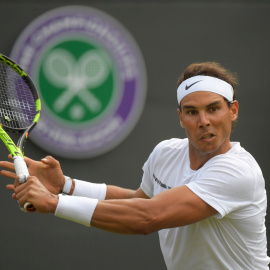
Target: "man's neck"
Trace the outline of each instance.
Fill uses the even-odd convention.
[[[203,152],[199,151],[193,147],[192,148],[189,144],[189,150],[190,168],[193,170],[197,170],[204,166],[204,164],[212,158],[218,155],[223,154],[224,154],[229,151],[232,147],[230,143],[230,141],[227,145],[215,150],[216,151],[210,152]]]

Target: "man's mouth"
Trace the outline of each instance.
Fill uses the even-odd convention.
[[[207,134],[206,134],[201,137],[201,139],[210,139],[214,137],[215,135],[211,133]]]

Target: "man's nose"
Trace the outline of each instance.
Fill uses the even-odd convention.
[[[208,126],[210,125],[210,121],[208,117],[206,112],[199,112],[198,115],[198,125],[201,127]]]

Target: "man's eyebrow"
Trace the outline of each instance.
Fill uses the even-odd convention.
[[[205,107],[211,107],[217,105],[219,105],[223,102],[219,101],[218,101],[211,103]]]
[[[220,105],[221,103],[221,101],[216,101],[211,103],[207,105],[206,104],[206,108],[208,108],[216,105]],[[196,107],[191,105],[184,105],[182,109],[184,110],[185,109],[196,109]]]

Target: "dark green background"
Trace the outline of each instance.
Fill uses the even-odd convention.
[[[0,52],[8,55],[18,36],[30,22],[48,10],[65,5],[85,5],[99,9],[114,17],[128,29],[139,45],[145,60],[148,77],[148,92],[145,107],[139,122],[128,138],[112,151],[99,157],[80,161],[76,161],[60,158],[64,173],[76,178],[133,188],[137,188],[140,184],[142,173],[141,167],[156,144],[163,139],[185,136],[184,130],[180,127],[176,109],[176,80],[187,65],[195,61],[215,60],[239,74],[238,99],[240,103],[240,114],[238,124],[232,136],[232,140],[240,141],[242,146],[252,153],[259,163],[265,176],[267,189],[270,189],[269,142],[270,135],[269,122],[269,79],[270,39],[269,35],[270,17],[270,1],[205,1],[170,1],[138,0],[114,1],[110,0],[88,1],[33,0],[17,1],[1,0],[0,30],[1,36]],[[8,181],[1,176],[0,189],[0,200],[2,206],[0,228],[0,269],[44,270],[75,269],[91,269],[95,270],[112,269],[123,270],[154,269],[158,270],[165,269],[157,234],[146,236],[129,236],[112,234],[92,228],[87,228],[77,224],[56,218],[52,215],[26,214],[19,211],[17,203],[11,199],[11,193],[4,188]],[[26,155],[39,160],[48,154],[29,142],[26,151]],[[6,148],[0,147],[0,159],[6,159],[7,153]]]

